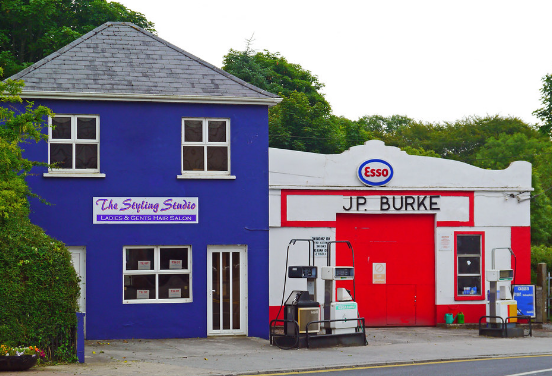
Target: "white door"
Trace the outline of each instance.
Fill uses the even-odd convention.
[[[208,259],[207,266],[207,302],[208,324],[207,335],[247,335],[247,257],[246,246],[208,246],[207,255]]]
[[[79,308],[79,312],[86,312],[86,252],[85,247],[67,247],[71,254],[71,260],[77,274],[80,278],[80,289]],[[86,338],[86,316],[84,319],[84,332]]]

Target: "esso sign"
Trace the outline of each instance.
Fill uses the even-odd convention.
[[[379,186],[387,184],[391,180],[393,176],[393,169],[391,165],[387,162],[383,160],[379,159],[372,159],[364,162],[360,165],[357,171],[357,175],[360,181],[364,184],[370,186]]]

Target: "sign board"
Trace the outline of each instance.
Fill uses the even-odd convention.
[[[453,250],[454,242],[454,237],[453,233],[445,233],[447,234],[442,234],[439,238],[439,246],[438,250],[441,251],[451,251]]]
[[[198,223],[198,197],[93,197],[93,224],[175,224]]]
[[[149,290],[137,290],[137,299],[149,299]]]
[[[417,213],[436,212],[441,210],[440,205],[441,195],[402,195],[398,196],[392,195],[371,195],[369,196],[343,196],[343,201],[342,210],[345,212],[384,212]]]
[[[330,237],[324,236],[317,236],[312,238],[314,241],[314,256],[317,257],[327,257],[327,244],[326,242],[330,241]]]
[[[182,269],[182,260],[169,260],[169,269]]]
[[[393,177],[393,169],[391,165],[386,161],[379,159],[370,159],[360,164],[357,170],[357,176],[362,183],[368,186],[381,186],[387,184]]]
[[[138,270],[151,270],[151,261],[138,261]]]
[[[535,310],[535,285],[514,285],[514,296],[513,296],[517,303],[518,313],[522,315],[528,315],[526,316],[536,317]]]
[[[170,288],[168,291],[168,297],[171,298],[181,298],[181,289],[179,288]]]
[[[372,279],[372,283],[375,284],[386,284],[386,263],[373,263]]]

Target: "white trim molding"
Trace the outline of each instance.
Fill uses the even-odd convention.
[[[130,93],[106,93],[84,92],[65,92],[43,91],[24,91],[19,96],[26,99],[55,99],[78,100],[95,100],[118,101],[136,101],[159,102],[196,103],[232,104],[247,105],[266,105],[271,107],[281,102],[283,98],[268,98],[246,97],[207,96],[173,95],[138,94]]]

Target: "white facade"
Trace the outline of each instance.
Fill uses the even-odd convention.
[[[478,299],[459,295],[455,282],[462,283],[457,274],[462,260],[456,253],[454,238],[461,233],[481,234],[484,241],[481,268],[491,269],[491,252],[493,248],[512,247],[517,256],[519,282],[527,283],[530,248],[528,236],[530,228],[531,163],[521,161],[514,162],[504,171],[487,170],[452,160],[410,155],[395,147],[390,147],[379,141],[368,141],[363,145],[354,147],[341,154],[326,155],[270,148],[269,156],[270,166],[270,303],[272,315],[281,302],[285,271],[286,249],[290,240],[295,238],[308,239],[319,236],[328,237],[332,240],[345,240],[336,238],[337,219],[350,214],[368,215],[377,220],[377,215],[429,214],[434,216],[434,250],[435,290],[434,301],[436,322],[442,322],[441,312],[469,310],[465,305],[477,305],[484,310],[484,292],[489,288],[481,271],[482,291],[477,290]],[[392,180],[381,186],[366,186],[357,175],[361,163],[374,159],[384,161],[392,166]],[[289,265],[304,265],[308,264],[307,242],[291,248]],[[510,268],[510,256],[508,252],[496,251],[497,268]],[[294,289],[304,289],[302,280],[288,280],[285,297]],[[356,274],[371,271],[370,260],[358,260]],[[318,256],[315,263],[320,266],[325,265],[326,259]],[[393,210],[393,196],[399,207],[403,210]],[[318,299],[322,302],[322,291],[318,291]],[[417,279],[413,271],[412,279]]]

